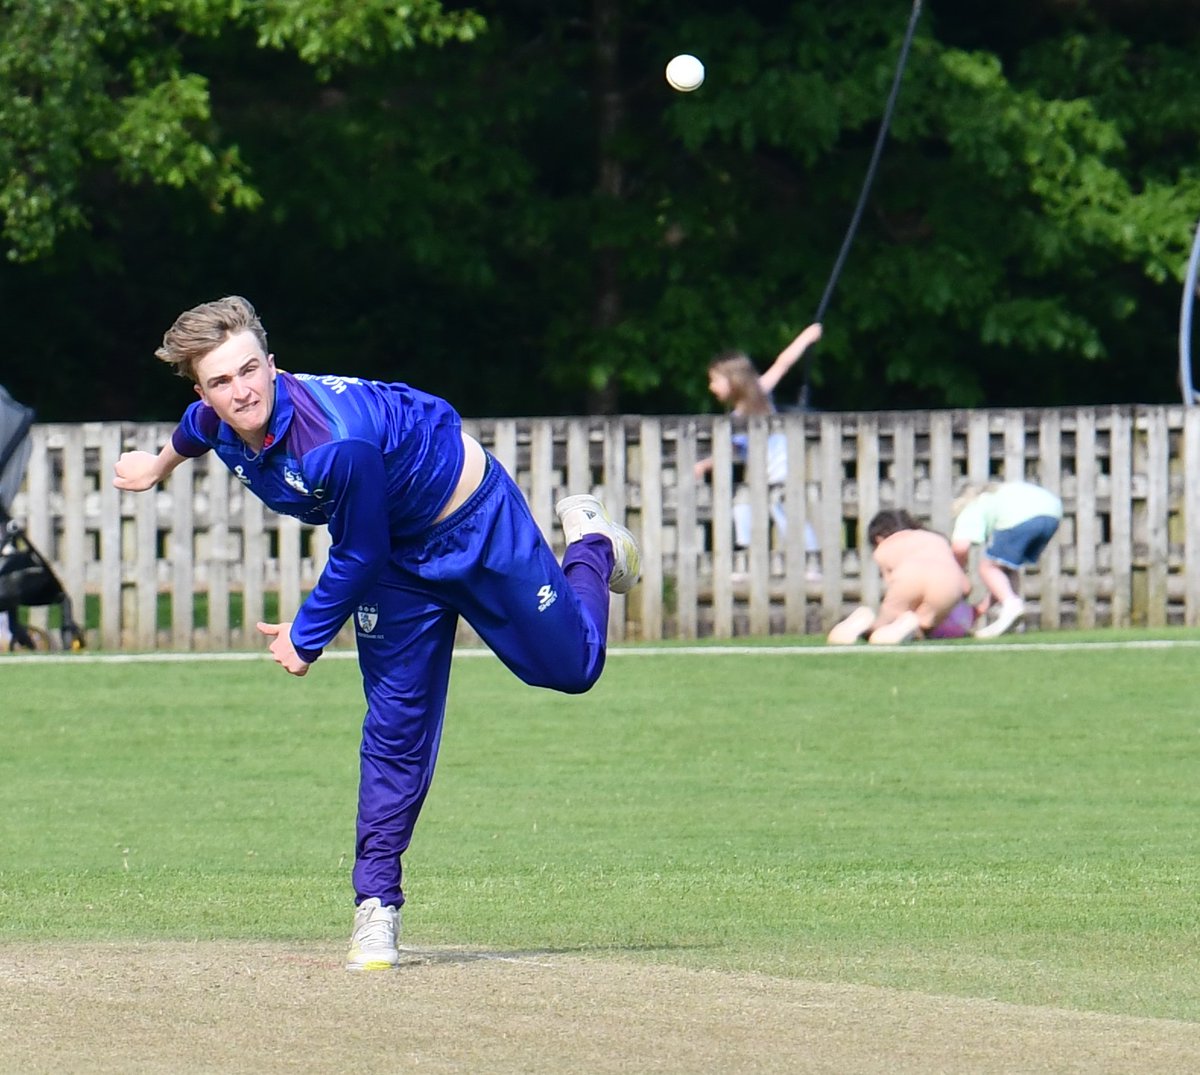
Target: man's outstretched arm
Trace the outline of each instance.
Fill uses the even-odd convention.
[[[163,480],[188,457],[180,454],[169,441],[157,455],[141,450],[122,453],[115,465],[113,483],[116,488],[131,491],[144,491],[150,489]]]

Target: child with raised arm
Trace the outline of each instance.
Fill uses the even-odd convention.
[[[709,391],[734,416],[747,417],[776,413],[772,393],[784,376],[813,344],[821,338],[822,326],[816,322],[803,329],[779,354],[767,370],[759,374],[749,357],[742,351],[727,351],[715,356],[708,368]],[[772,519],[782,535],[786,535],[787,522],[781,490],[787,476],[787,442],[784,433],[773,433],[767,437],[767,481],[771,488],[769,509]],[[752,505],[747,501],[743,490],[739,490],[733,509],[735,544],[740,548],[748,547],[751,539]],[[743,432],[732,437],[735,459],[745,461],[750,439]],[[713,458],[709,457],[695,463],[695,478],[702,479],[713,470]],[[819,548],[816,535],[810,524],[805,526],[806,551],[812,555]]]

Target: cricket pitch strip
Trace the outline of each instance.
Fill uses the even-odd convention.
[[[342,948],[330,945],[153,942],[141,944],[0,944],[0,1071],[29,1075],[179,1075],[183,1073],[333,1073],[363,1071],[556,1075],[622,1073],[766,1073],[849,1075],[1016,1075],[1039,1072],[1097,1075],[1180,1075],[1200,1071],[1200,1024],[1119,1016],[863,987],[647,964],[599,955],[406,947],[396,971],[352,975],[342,968]]]

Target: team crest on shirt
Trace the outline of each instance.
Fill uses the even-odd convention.
[[[310,495],[302,474],[290,466],[285,465],[284,470],[284,479],[287,485],[303,495]]]
[[[360,634],[372,637],[378,622],[378,606],[374,604],[363,604],[358,607],[356,614],[356,621]]]

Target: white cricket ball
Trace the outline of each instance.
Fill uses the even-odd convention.
[[[666,67],[665,76],[668,83],[673,89],[683,92],[690,92],[695,90],[703,83],[705,76],[704,64],[692,54],[680,54],[671,59]]]

